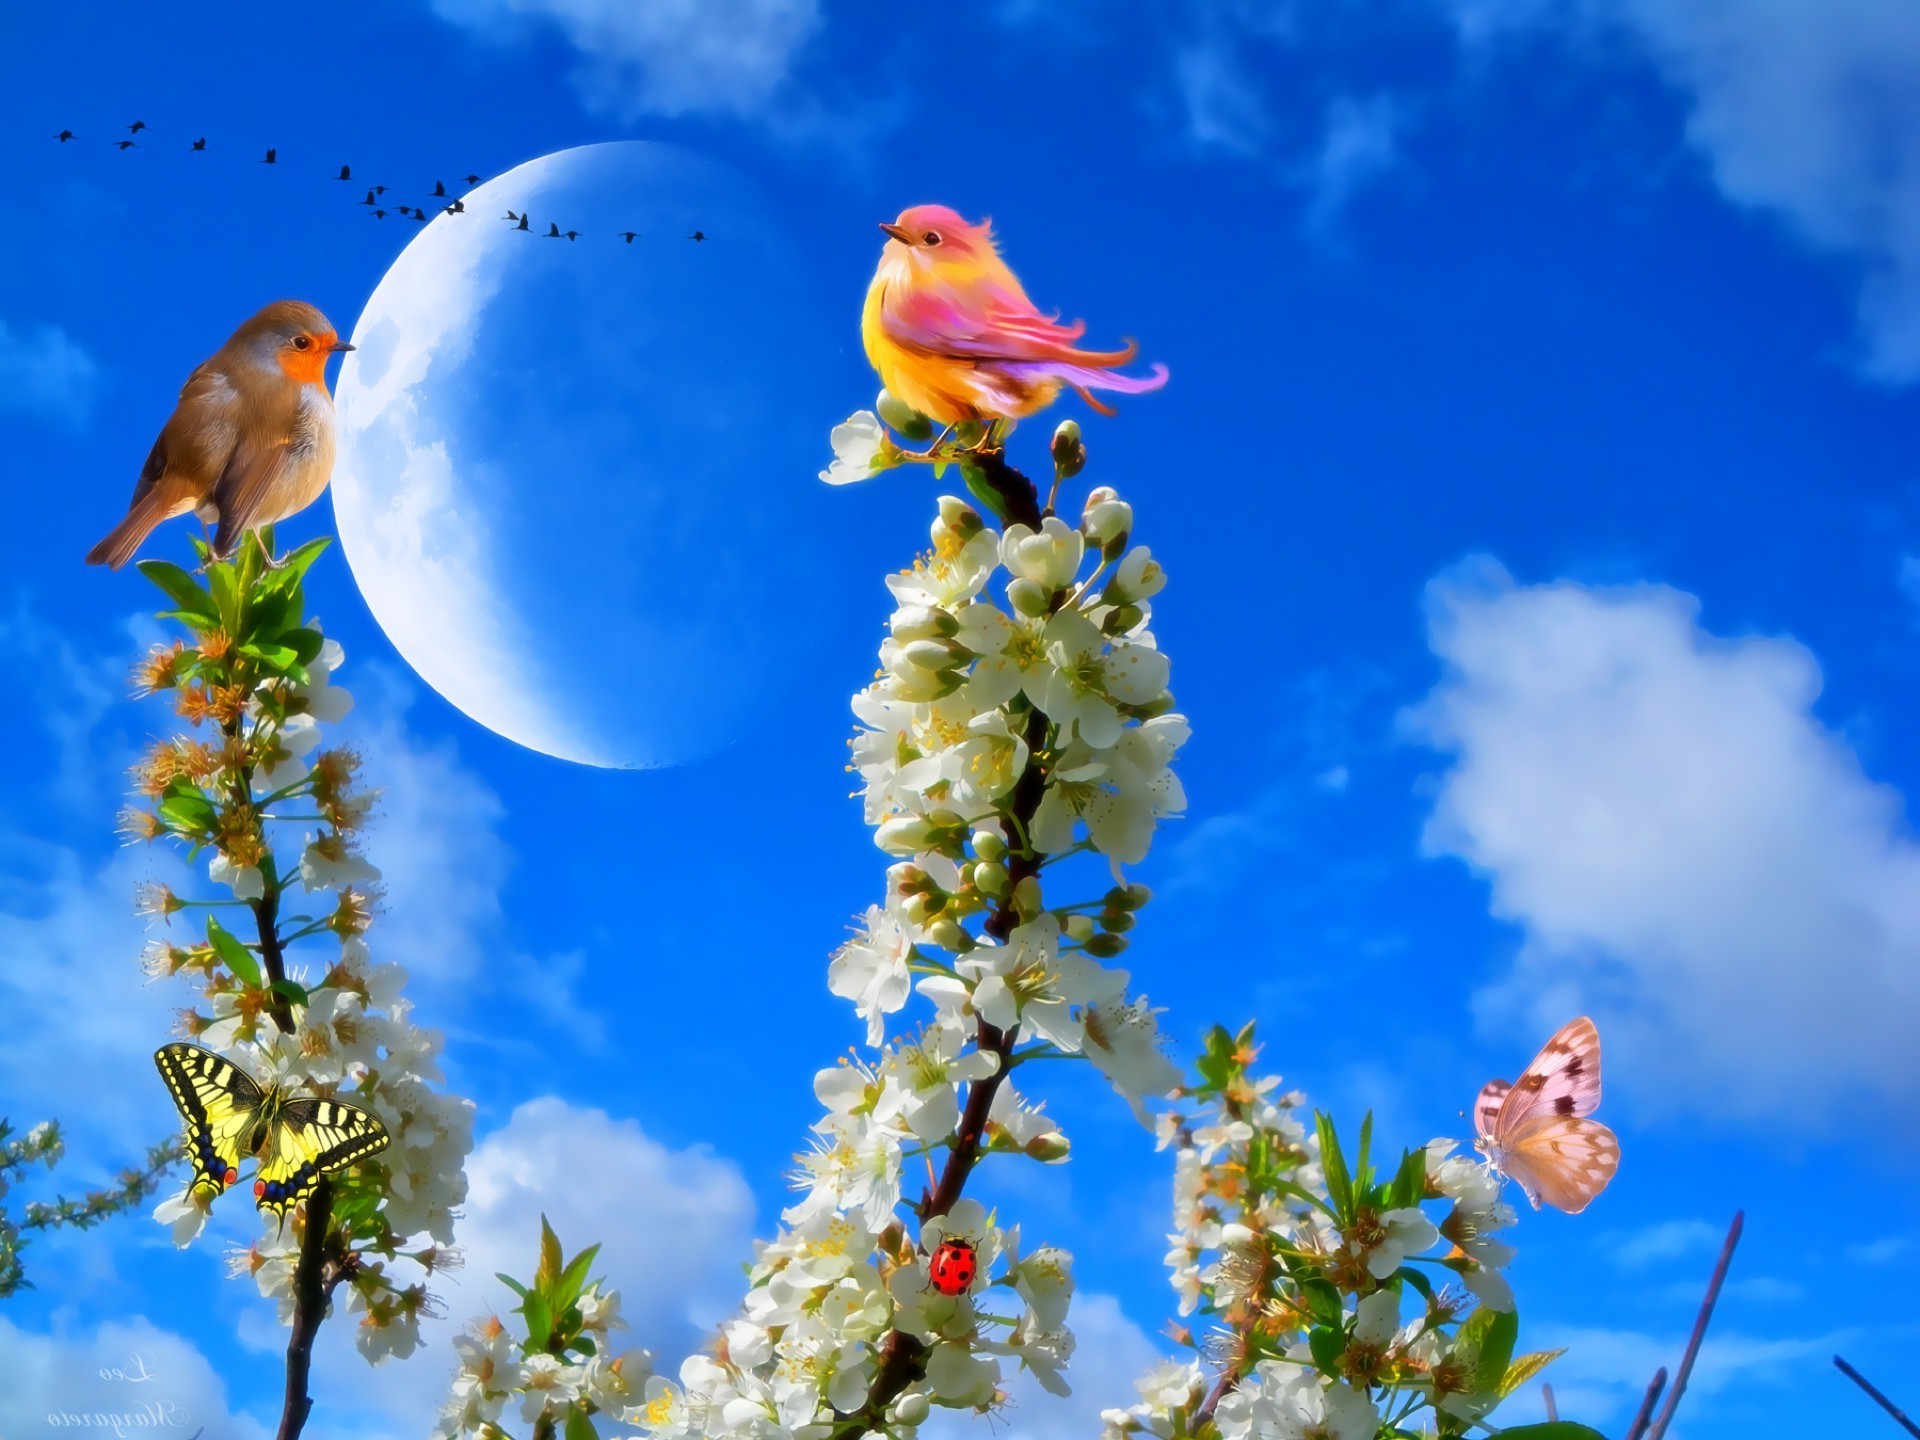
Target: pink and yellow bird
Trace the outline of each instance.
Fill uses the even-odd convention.
[[[1076,349],[1085,324],[1063,325],[1038,310],[999,253],[988,220],[972,225],[946,206],[922,205],[905,209],[895,222],[880,224],[889,236],[865,302],[862,329],[866,353],[888,391],[907,406],[942,424],[1024,418],[1048,406],[1063,387],[1072,387],[1094,410],[1110,415],[1115,411],[1088,392],[1095,389],[1135,394],[1159,388],[1169,376],[1166,367],[1157,363],[1145,378],[1111,373],[1137,354],[1132,341],[1122,350],[1101,352]]]

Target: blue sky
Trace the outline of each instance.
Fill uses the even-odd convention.
[[[1208,1024],[1259,1020],[1269,1063],[1350,1127],[1368,1106],[1398,1141],[1456,1132],[1473,1093],[1583,1008],[1601,1020],[1622,1172],[1586,1215],[1522,1215],[1516,1271],[1525,1345],[1572,1345],[1553,1373],[1563,1409],[1617,1434],[1652,1368],[1677,1357],[1725,1222],[1744,1206],[1748,1234],[1676,1436],[1879,1435],[1887,1425],[1827,1365],[1836,1348],[1901,1396],[1914,1322],[1896,1298],[1918,1275],[1911,1098],[1920,1091],[1920,861],[1903,798],[1919,789],[1920,499],[1912,456],[1920,372],[1920,16],[1896,0],[1753,8],[1699,0],[1399,0],[1384,5],[1014,0],[955,14],[814,0],[718,0],[708,7],[448,0],[317,14],[232,5],[11,7],[0,18],[0,151],[16,207],[0,238],[0,411],[21,535],[0,593],[1,734],[16,762],[0,813],[0,1113],[69,1125],[68,1193],[118,1167],[173,1123],[148,1059],[179,999],[140,981],[130,886],[170,863],[114,843],[122,768],[163,718],[125,699],[125,665],[155,633],[144,582],[78,563],[113,520],[185,373],[262,302],[294,293],[350,326],[410,234],[359,212],[331,177],[491,176],[563,147],[629,137],[678,142],[748,176],[783,254],[838,302],[842,337],[812,354],[787,464],[740,480],[755,532],[806,535],[822,595],[766,689],[767,722],[706,760],[637,775],[573,768],[479,728],[410,674],[334,555],[310,585],[360,702],[350,726],[387,798],[370,846],[394,898],[378,947],[412,969],[420,1021],[447,1031],[449,1083],[480,1105],[469,1272],[445,1294],[455,1323],[497,1304],[490,1271],[527,1265],[542,1207],[570,1242],[599,1238],[642,1341],[677,1356],[730,1304],[752,1235],[770,1233],[814,1104],[807,1081],[859,1032],[823,984],[825,961],[882,872],[839,766],[888,600],[878,580],[922,543],[933,493],[911,472],[843,492],[817,485],[829,428],[874,393],[855,333],[880,219],[921,200],[991,216],[1033,296],[1171,366],[1171,385],[1087,426],[1092,478],[1120,486],[1171,579],[1155,621],[1193,737],[1179,766],[1192,804],[1137,876],[1158,890],[1126,960],[1188,1057]],[[250,1291],[142,1218],[30,1250],[37,1289],[0,1312],[0,1355],[51,1404],[98,1394],[93,1370],[133,1347],[162,1355],[170,1398],[242,1436],[272,1424],[281,1338]],[[1098,1077],[1062,1073],[1047,1100],[1075,1141],[1075,1164],[994,1192],[1077,1258],[1083,1350],[1071,1406],[1022,1405],[1018,1433],[1086,1434],[1129,1387],[1165,1316],[1166,1169]],[[376,1374],[360,1401],[413,1405],[420,1433],[448,1363],[427,1353]],[[744,265],[717,321],[780,324]],[[321,1356],[321,1404],[367,1381],[355,1356]],[[540,1163],[555,1133],[592,1147],[584,1178]],[[299,538],[332,529],[325,503],[286,528]],[[1041,425],[1015,436],[1015,459],[1040,464]],[[124,155],[107,143],[136,118],[151,129]]]

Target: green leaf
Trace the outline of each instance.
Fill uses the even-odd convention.
[[[1518,1357],[1511,1362],[1497,1388],[1497,1393],[1504,1398],[1531,1379],[1567,1351],[1562,1348],[1543,1352],[1535,1352]]]
[[[297,627],[283,631],[279,638],[281,643],[293,649],[300,665],[304,666],[312,663],[318,656],[324,644],[324,638],[319,631],[305,627]]]
[[[537,1290],[527,1293],[520,1308],[527,1322],[529,1343],[534,1351],[545,1350],[552,1336],[552,1310],[545,1298]]]
[[[212,624],[216,622],[217,614],[212,597],[183,568],[165,561],[149,559],[138,561],[137,566],[141,573],[164,592],[177,608],[173,613],[190,622],[196,619]]]
[[[1402,1266],[1396,1273],[1396,1278],[1401,1279],[1413,1288],[1431,1304],[1435,1298],[1435,1289],[1425,1274],[1410,1266]]]
[[[235,937],[225,930],[213,916],[209,915],[206,921],[208,939],[220,960],[244,983],[251,987],[258,987],[261,983],[261,974],[256,957]]]
[[[291,596],[299,587],[305,575],[314,562],[331,542],[325,537],[310,541],[299,547],[282,560],[280,569],[271,572],[262,580],[259,589],[262,594],[285,594]]]
[[[590,1334],[582,1333],[575,1337],[571,1343],[573,1349],[583,1354],[591,1356],[597,1353],[597,1347]]]
[[[503,1282],[519,1296],[524,1299],[529,1293],[528,1287],[503,1272],[496,1272],[496,1278]]]
[[[555,1287],[554,1294],[555,1304],[570,1306],[577,1301],[585,1286],[589,1269],[601,1247],[597,1242],[580,1253],[566,1266]]]
[[[576,1405],[570,1408],[564,1429],[563,1440],[598,1440],[598,1433],[591,1419],[583,1408]]]
[[[1300,1288],[1310,1314],[1323,1325],[1336,1326],[1344,1325],[1345,1313],[1341,1293],[1330,1281],[1316,1278],[1304,1282]]]
[[[543,1212],[541,1219],[542,1234],[539,1260],[535,1275],[534,1286],[542,1295],[552,1298],[555,1286],[565,1267],[560,1243]]]
[[[1353,1194],[1351,1177],[1340,1147],[1334,1122],[1325,1112],[1316,1111],[1316,1126],[1319,1140],[1321,1164],[1328,1191],[1342,1224],[1352,1219],[1353,1213]]]
[[[239,652],[261,661],[265,665],[277,672],[284,673],[299,663],[299,657],[291,647],[280,644],[257,642],[249,642],[238,647]]]
[[[1371,1186],[1371,1173],[1370,1156],[1372,1137],[1373,1118],[1370,1109],[1363,1117],[1360,1133],[1354,1179],[1355,1187],[1365,1193]]]
[[[232,564],[216,564],[208,570],[209,587],[220,622],[229,635],[238,635],[241,629],[241,601],[239,587]]]
[[[1607,1440],[1603,1433],[1585,1425],[1569,1421],[1552,1421],[1514,1427],[1502,1428],[1498,1433],[1501,1440]]]
[[[1475,1311],[1460,1328],[1460,1338],[1477,1349],[1474,1390],[1486,1393],[1496,1392],[1512,1358],[1518,1327],[1517,1315],[1513,1310],[1493,1311],[1483,1306]]]
[[[1422,1148],[1405,1151],[1392,1185],[1389,1200],[1389,1208],[1409,1208],[1415,1206],[1424,1197],[1426,1185],[1426,1149]]]
[[[1330,1326],[1315,1326],[1308,1334],[1309,1348],[1317,1368],[1330,1377],[1339,1373],[1339,1362],[1345,1350],[1345,1338],[1341,1330]]]
[[[210,830],[218,813],[199,788],[184,780],[172,783],[156,808],[156,813],[160,820],[174,830],[195,834]]]
[[[273,982],[270,988],[271,992],[281,996],[293,1004],[305,1006],[311,1002],[309,992],[297,982],[283,978]]]

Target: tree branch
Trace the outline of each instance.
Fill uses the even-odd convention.
[[[325,1251],[331,1222],[332,1184],[325,1176],[320,1178],[306,1204],[305,1228],[293,1283],[295,1309],[287,1356],[286,1383],[282,1417],[276,1440],[298,1440],[313,1405],[308,1389],[313,1341],[328,1309],[329,1287],[326,1282]]]

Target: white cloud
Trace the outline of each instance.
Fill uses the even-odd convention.
[[[1849,1102],[1911,1095],[1920,1080],[1920,1054],[1909,1041],[1920,1019],[1920,852],[1903,824],[1899,794],[1865,776],[1853,751],[1811,712],[1821,684],[1814,657],[1790,639],[1717,637],[1698,626],[1694,597],[1657,585],[1593,588],[1568,583],[1520,588],[1488,561],[1439,579],[1429,589],[1430,643],[1446,669],[1408,724],[1452,762],[1439,780],[1424,838],[1429,853],[1460,856],[1490,882],[1492,911],[1520,926],[1525,939],[1511,975],[1480,997],[1482,1013],[1541,1035],[1582,1009],[1594,1012],[1609,1043],[1610,1076],[1656,1107],[1816,1128],[1837,1127]]]
[[[1528,1336],[1528,1347],[1568,1350],[1542,1377],[1553,1385],[1562,1413],[1591,1425],[1630,1415],[1656,1370],[1665,1367],[1671,1377],[1686,1346],[1683,1332],[1661,1338],[1641,1332],[1545,1325]],[[1842,1331],[1806,1338],[1763,1339],[1732,1332],[1707,1334],[1688,1383],[1686,1413],[1697,1423],[1704,1402],[1737,1385],[1744,1395],[1754,1387],[1799,1381],[1811,1359],[1827,1355],[1849,1338],[1850,1332]]]
[[[494,41],[511,40],[528,20],[543,21],[558,29],[583,58],[573,80],[588,107],[626,121],[647,114],[674,116],[705,112],[747,116],[767,108],[779,93],[802,47],[820,28],[819,0],[565,0],[432,0],[438,15]]]
[[[1878,1266],[1889,1265],[1911,1252],[1915,1243],[1910,1236],[1893,1236],[1847,1246],[1843,1253],[1850,1263]]]
[[[58,326],[44,325],[16,329],[0,320],[0,410],[29,415],[47,415],[73,424],[84,420],[91,411],[97,390],[98,368],[87,352]]]
[[[1445,0],[1464,40],[1482,45],[1510,31],[1550,24],[1578,33],[1625,32],[1648,54],[1664,78],[1688,100],[1687,138],[1706,160],[1718,189],[1731,201],[1772,215],[1814,247],[1847,258],[1865,269],[1856,309],[1866,342],[1861,367],[1872,378],[1895,383],[1920,378],[1920,6],[1879,0]]]
[[[1725,1232],[1723,1228],[1701,1220],[1678,1220],[1655,1223],[1631,1234],[1614,1238],[1608,1249],[1616,1263],[1624,1268],[1641,1269],[1657,1261],[1669,1260],[1695,1251],[1708,1249],[1722,1243]]]
[[[1203,149],[1216,149],[1245,158],[1259,156],[1266,146],[1270,124],[1264,98],[1241,64],[1241,47],[1222,38],[1197,39],[1179,47],[1173,57],[1173,79],[1189,141]]]
[[[1297,170],[1297,177],[1307,188],[1309,196],[1306,219],[1310,229],[1323,229],[1334,221],[1360,189],[1381,177],[1399,161],[1398,138],[1405,117],[1391,96],[1379,95],[1362,99],[1350,96],[1337,97],[1327,108],[1317,148]]]
[[[473,1320],[490,1312],[505,1315],[517,1301],[494,1276],[501,1271],[528,1282],[537,1259],[543,1212],[569,1255],[597,1241],[602,1247],[594,1271],[620,1292],[631,1330],[615,1335],[618,1345],[652,1348],[660,1371],[676,1373],[680,1359],[703,1344],[711,1326],[734,1312],[745,1289],[740,1263],[752,1258],[754,1199],[736,1165],[702,1144],[674,1150],[647,1135],[638,1124],[548,1096],[519,1105],[506,1125],[483,1139],[468,1161],[469,1194],[455,1237],[466,1258],[461,1269],[430,1282],[447,1309],[443,1319],[424,1322],[422,1348],[407,1360],[370,1368],[352,1348],[352,1326],[337,1320],[324,1327],[316,1351],[315,1391],[337,1409],[357,1406],[367,1419],[350,1433],[400,1437],[426,1433],[454,1374],[452,1337]],[[284,1349],[285,1332],[255,1320],[247,1338],[257,1349]]]
[[[0,1356],[4,1356],[5,1384],[0,1386],[0,1435],[12,1437],[73,1430],[93,1436],[133,1437],[158,1433],[188,1437],[198,1429],[220,1440],[263,1440],[269,1431],[249,1415],[230,1410],[226,1385],[204,1356],[187,1340],[138,1316],[124,1322],[109,1322],[87,1332],[59,1326],[46,1335],[27,1331],[0,1316]]]

